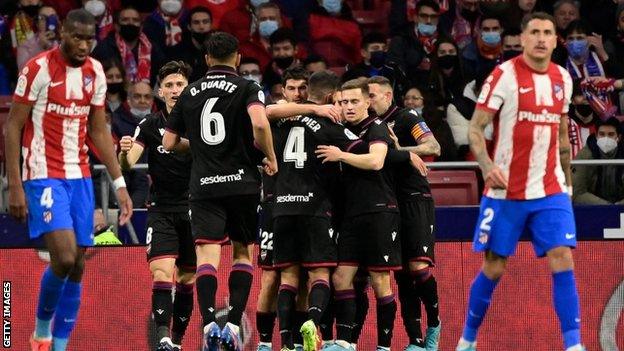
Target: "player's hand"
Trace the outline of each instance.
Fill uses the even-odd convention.
[[[341,109],[332,104],[327,104],[325,105],[320,105],[316,107],[316,114],[319,116],[328,118],[332,120],[333,122],[338,123],[342,121],[341,113]]]
[[[21,183],[15,185],[9,186],[9,211],[10,215],[20,222],[25,222],[28,214],[24,190]]]
[[[419,171],[419,172],[422,176],[426,176],[428,172],[428,169],[425,162],[416,154],[412,152],[410,152],[410,162],[413,167],[417,170]]]
[[[119,204],[119,211],[120,209],[119,218],[119,225],[124,225],[128,222],[132,215],[133,209],[133,204],[126,187],[122,187],[116,191]]]
[[[505,176],[503,172],[498,166],[495,166],[489,170],[485,175],[485,185],[490,188],[497,189],[506,189],[508,185],[507,177]]]
[[[342,152],[338,147],[330,145],[319,145],[315,152],[318,158],[323,159],[322,163],[331,162],[337,162],[341,160]]]
[[[389,132],[391,139],[392,139],[394,144],[397,149],[400,149],[400,146],[398,138],[391,127],[389,125],[388,128]]]
[[[264,170],[267,175],[271,176],[275,175],[278,171],[277,159],[276,161],[275,159],[270,160],[269,158],[265,157],[262,161]]]
[[[120,150],[121,152],[125,154],[129,152],[133,145],[133,140],[131,136],[123,136],[119,142]]]

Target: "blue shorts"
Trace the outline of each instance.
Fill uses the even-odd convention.
[[[491,251],[506,258],[514,253],[519,239],[523,233],[527,233],[531,238],[536,255],[541,258],[551,249],[562,246],[571,247],[576,247],[576,232],[574,216],[570,199],[567,193],[559,193],[542,198],[531,200],[515,200],[495,199],[484,196],[481,201],[480,212],[474,235],[473,247],[475,251]]]
[[[62,179],[50,178],[31,180],[24,182],[24,187],[28,209],[28,226],[31,239],[36,239],[47,233],[58,230],[74,230],[78,246],[93,246],[93,228],[94,194],[91,178],[69,179]]]

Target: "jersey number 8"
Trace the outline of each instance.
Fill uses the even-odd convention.
[[[217,145],[224,141],[226,135],[224,119],[222,113],[211,111],[219,98],[212,98],[207,100],[202,110],[201,117],[201,137],[204,142],[209,145]]]

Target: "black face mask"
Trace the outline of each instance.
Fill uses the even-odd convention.
[[[291,66],[294,61],[294,57],[277,57],[279,58],[274,58],[274,61],[279,68],[282,69],[286,69]]]
[[[438,58],[438,64],[440,68],[445,69],[450,69],[456,67],[456,66],[458,62],[458,56],[456,55],[446,55]]]
[[[123,82],[118,82],[120,83],[113,83],[107,84],[107,91],[112,94],[117,94],[123,91],[124,90],[124,86]]]
[[[124,40],[130,42],[135,40],[139,38],[141,28],[139,26],[129,25],[121,25],[119,34]]]
[[[386,53],[383,51],[375,51],[371,53],[371,55],[370,62],[372,67],[379,69],[380,68],[385,64],[386,57]]]
[[[573,105],[574,108],[578,115],[579,115],[586,118],[587,117],[589,117],[593,112],[593,111],[590,105],[583,104],[579,104],[577,105]]]
[[[503,52],[503,60],[506,61],[515,57],[521,54],[522,52],[523,51],[510,50],[506,50],[504,51]]]
[[[203,45],[205,41],[207,38],[208,34],[207,32],[199,33],[195,32],[191,32],[191,37],[201,45]]]
[[[478,11],[475,10],[475,11],[470,10],[463,8],[460,13],[463,18],[470,22],[475,22],[477,19],[479,15]]]
[[[42,7],[39,5],[28,5],[26,6],[22,6],[20,7],[22,11],[28,15],[28,16],[33,18],[37,16],[40,8]]]

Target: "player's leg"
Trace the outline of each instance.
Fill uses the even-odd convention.
[[[304,343],[302,334],[299,332],[304,323],[308,320],[308,281],[307,271],[301,269],[300,273],[300,277],[298,285],[298,291],[295,302],[294,320],[293,327],[293,339],[296,351],[299,351],[303,350],[303,343]]]
[[[425,346],[421,327],[421,302],[414,287],[414,282],[412,277],[409,273],[409,268],[405,268],[402,270],[395,273],[395,278],[397,283],[399,300],[400,302],[400,310],[404,326],[409,340],[409,345],[404,349],[407,351],[423,351]]]
[[[320,340],[317,334],[317,326],[320,325],[327,306],[329,302],[331,292],[329,283],[330,271],[328,267],[317,267],[308,271],[308,276],[310,283],[310,289],[307,295],[308,301],[308,320],[301,325],[300,330],[303,340],[303,351],[315,351]]]
[[[425,340],[425,344],[427,351],[438,351],[441,326],[439,316],[437,282],[433,274],[433,269],[429,262],[417,261],[409,262],[410,274],[413,280],[414,289],[418,297],[423,303],[427,316],[427,327]]]
[[[357,264],[353,265],[348,265],[340,263],[332,275],[332,281],[335,287],[334,298],[336,321],[336,342],[327,350],[336,351],[351,350],[352,331],[356,312],[356,306],[355,293],[353,287],[353,280],[357,272],[358,268]]]
[[[319,327],[320,332],[322,341],[322,350],[332,345],[334,341],[334,330],[335,308],[335,303],[333,298],[334,294],[334,287],[330,282],[330,297],[327,305],[322,317]],[[332,273],[334,273],[330,271],[330,278]]]
[[[295,320],[296,298],[298,291],[300,268],[299,264],[293,264],[280,268],[280,285],[278,293],[277,308],[282,349],[292,350],[295,349],[293,334],[294,334]],[[279,248],[275,253],[279,256]]]
[[[175,214],[175,221],[178,244],[178,257],[176,260],[176,283],[173,309],[171,334],[172,342],[176,345],[181,345],[184,336],[192,315],[194,302],[195,274],[197,267],[197,261],[191,228],[188,214],[183,212]]]
[[[150,261],[149,266],[152,276],[153,283],[152,288],[152,313],[156,329],[156,339],[159,344],[157,350],[168,350],[165,348],[171,345],[170,330],[171,319],[173,310],[173,302],[172,298],[175,264],[175,257],[156,257]]]
[[[377,324],[377,350],[389,350],[391,343],[397,307],[396,300],[391,288],[390,277],[390,271],[371,271],[370,273],[372,286],[377,300],[377,314],[376,318]]]
[[[273,332],[276,318],[276,306],[278,290],[280,281],[278,271],[271,269],[263,269],[261,279],[261,287],[258,296],[256,316],[256,325],[259,336],[259,340],[258,351],[268,351],[272,349]]]
[[[352,334],[351,345],[355,348],[357,344],[363,328],[369,309],[369,300],[368,295],[369,285],[369,276],[368,272],[360,267],[354,279],[354,287],[356,307],[356,312]]]

